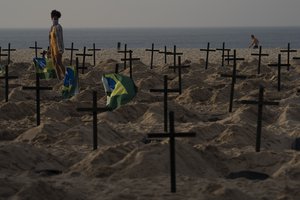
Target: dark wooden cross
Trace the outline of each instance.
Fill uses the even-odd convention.
[[[5,66],[5,75],[1,77],[0,78],[0,79],[4,79],[5,81],[5,101],[8,102],[9,88],[9,80],[16,79],[18,79],[18,76],[11,76],[7,75],[9,74],[8,70],[9,72],[8,68],[8,64],[6,65]]]
[[[130,77],[132,80],[132,61],[137,61],[141,59],[139,58],[134,58],[132,57],[133,51],[131,50],[129,50],[129,58],[125,58],[120,60],[125,62],[128,61],[129,61],[130,73]]]
[[[178,65],[170,66],[169,68],[177,69],[178,67],[178,85],[179,83],[178,87],[179,91],[178,89],[179,95],[182,93],[182,69],[184,68],[188,68],[191,66],[187,65],[182,65],[181,60],[181,56],[178,56]]]
[[[180,91],[177,89],[168,89],[168,76],[166,75],[164,75],[164,88],[162,89],[150,89],[150,92],[157,93],[163,93],[164,95],[164,101],[163,99],[164,103],[164,131],[167,132],[168,130],[168,94],[171,93],[176,93]]]
[[[234,50],[233,58],[226,58],[234,61],[233,66],[232,75],[225,74],[221,74],[221,77],[230,77],[232,78],[231,87],[230,97],[229,106],[229,112],[232,112],[233,103],[234,93],[234,88],[236,83],[236,79],[238,78],[242,79],[246,79],[248,77],[244,75],[237,75],[236,70],[237,65],[237,61],[240,61],[245,59],[243,58],[237,58],[236,54],[236,50]]]
[[[73,62],[73,52],[75,51],[79,51],[79,49],[74,48],[74,44],[72,41],[71,46],[71,48],[65,48],[65,50],[70,51],[70,66],[72,66]]]
[[[86,47],[84,47],[83,52],[83,53],[76,54],[76,56],[82,56],[83,60],[82,58],[82,66],[77,68],[82,70],[82,74],[84,74],[84,70],[88,68],[85,66],[86,62],[86,57],[89,57],[93,55],[91,54],[87,54],[86,51]]]
[[[209,52],[213,52],[217,51],[214,49],[210,49],[210,42],[209,44],[208,42],[207,47],[206,49],[200,49],[200,51],[205,51],[206,53],[206,64],[205,69],[209,68],[208,67],[209,59]]]
[[[0,46],[0,65],[1,63],[1,57],[8,56],[8,54],[3,54],[2,52],[2,48]]]
[[[92,51],[93,53],[93,66],[96,66],[96,53],[97,51],[101,51],[101,49],[97,49],[95,45],[95,43],[93,43],[93,48],[92,49],[88,49],[88,51]]]
[[[263,54],[262,51],[262,46],[260,46],[259,49],[259,53],[253,53],[250,55],[254,56],[258,56],[259,60],[258,58],[258,69],[257,73],[260,74],[261,64],[261,60],[264,55],[266,57],[270,55],[268,54]]]
[[[150,51],[151,53],[151,58],[150,67],[152,70],[153,66],[154,54],[154,52],[159,52],[159,50],[155,49],[154,48],[154,43],[152,43],[152,48],[151,49],[147,49],[144,51]]]
[[[90,108],[77,108],[77,111],[80,112],[92,112],[93,116],[93,150],[96,150],[98,148],[98,144],[97,133],[98,132],[97,127],[97,122],[98,122],[97,118],[97,114],[99,113],[108,111],[109,110],[105,107],[99,108],[97,106],[97,92],[95,91],[93,91],[93,106]]]
[[[124,69],[126,69],[127,65],[126,67],[127,61],[127,55],[130,51],[131,50],[127,50],[127,44],[124,45],[124,50],[122,51],[118,51],[118,53],[123,53],[124,55],[124,59],[123,57],[124,61]]]
[[[285,66],[289,66],[291,64],[282,64],[281,59],[281,54],[279,54],[278,57],[278,63],[270,64],[267,66],[276,67],[277,67],[278,71],[278,79],[277,77],[278,81],[277,88],[279,92],[281,89],[281,67]]]
[[[11,52],[16,51],[16,49],[11,49],[11,43],[8,43],[8,48],[7,49],[3,49],[1,50],[5,52],[6,50],[8,59],[8,64],[10,64],[11,60]]]
[[[290,47],[290,43],[288,43],[288,48],[286,49],[280,50],[280,52],[285,53],[287,53],[287,64],[286,62],[287,66],[286,64],[287,67],[288,72],[290,68],[290,53],[293,53],[298,51],[294,49],[291,49]]]
[[[52,87],[41,87],[40,84],[40,78],[38,73],[36,73],[36,86],[32,87],[23,86],[22,89],[25,90],[35,90],[36,92],[36,121],[38,127],[40,124],[40,91],[43,90],[52,90]]]
[[[174,45],[173,52],[169,53],[169,55],[173,55],[173,64],[174,68],[173,66],[174,72],[176,72],[176,67],[177,65],[176,61],[177,57],[175,56],[179,56],[184,54],[183,53],[179,53],[178,54],[176,45]]]
[[[260,152],[261,140],[262,121],[263,110],[263,106],[266,105],[279,105],[279,102],[274,102],[264,101],[264,87],[261,85],[260,84],[259,91],[259,97],[258,101],[254,100],[244,100],[238,101],[238,103],[243,104],[247,104],[258,105],[258,112],[257,125],[256,142],[256,152]]]
[[[171,180],[170,178],[171,186],[171,191],[172,193],[176,193],[176,169],[175,150],[175,138],[182,137],[195,137],[197,133],[193,132],[187,132],[177,133],[175,132],[174,117],[174,113],[175,112],[171,111],[169,113],[169,132],[167,133],[152,133],[148,134],[148,138],[169,138],[170,150],[170,174]]]
[[[120,64],[116,63],[115,68],[115,73],[118,74],[119,72],[119,65]]]
[[[222,61],[221,66],[223,67],[224,66],[225,56],[225,54],[226,50],[228,55],[229,53],[231,50],[232,49],[225,48],[225,42],[222,43],[222,48],[217,48],[216,51],[222,51]]]
[[[171,53],[173,52],[169,52],[168,53],[167,48],[168,47],[164,46],[164,51],[159,51],[159,53],[164,54],[164,63],[167,64],[167,55],[173,54]]]
[[[29,47],[30,49],[34,49],[35,51],[35,58],[39,57],[38,56],[38,50],[41,49],[39,50],[44,49],[42,47],[38,47],[37,42],[36,40],[35,42],[35,46],[33,47]]]

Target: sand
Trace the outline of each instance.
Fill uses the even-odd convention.
[[[281,200],[300,199],[300,153],[291,149],[291,145],[296,137],[300,137],[300,98],[298,90],[300,86],[300,64],[294,61],[289,72],[282,68],[282,92],[277,92],[277,70],[266,65],[277,61],[278,49],[264,49],[270,56],[262,59],[262,73],[257,75],[257,58],[250,55],[257,50],[245,49],[237,49],[237,57],[244,57],[245,61],[238,62],[237,73],[249,76],[246,80],[238,79],[235,88],[235,100],[250,99],[257,99],[259,84],[265,85],[265,99],[280,102],[279,106],[264,106],[261,153],[255,152],[255,143],[257,116],[257,106],[233,104],[233,113],[228,112],[229,95],[231,78],[220,78],[220,73],[231,73],[232,66],[221,67],[221,52],[211,53],[208,69],[205,71],[205,53],[197,49],[177,49],[183,53],[182,62],[190,64],[190,68],[183,70],[183,90],[181,95],[175,94],[170,95],[169,109],[175,112],[175,128],[178,133],[192,131],[198,133],[195,138],[176,139],[177,194],[170,193],[170,183],[169,146],[168,139],[156,140],[148,144],[142,143],[147,133],[163,131],[163,110],[162,95],[148,92],[151,88],[163,88],[163,75],[168,74],[170,88],[176,88],[178,84],[178,76],[167,67],[174,61],[172,57],[168,57],[168,64],[164,64],[163,54],[155,54],[154,69],[150,69],[150,53],[142,49],[133,49],[133,56],[142,59],[134,63],[133,78],[139,91],[136,97],[129,103],[111,112],[98,114],[98,140],[99,148],[92,152],[92,116],[88,113],[78,113],[76,107],[91,106],[92,90],[98,91],[98,106],[105,106],[106,99],[100,77],[104,73],[114,72],[115,65],[122,58],[122,54],[117,54],[117,49],[106,49],[97,54],[97,65],[93,68],[91,58],[87,59],[89,68],[86,74],[80,76],[80,94],[68,100],[61,100],[61,89],[62,82],[57,80],[41,81],[42,86],[52,86],[53,91],[41,91],[41,126],[35,127],[35,94],[30,91],[22,91],[22,86],[34,85],[34,73],[31,60],[35,52],[25,49],[20,49],[12,55],[11,73],[21,78],[10,81],[9,102],[0,101],[0,199],[28,199],[32,200],[51,199],[111,199],[146,200],[150,199],[174,200],[189,199],[193,200],[242,199],[276,199]],[[268,174],[269,178],[265,180],[251,180],[246,178],[228,179],[228,174],[246,170]],[[0,91],[1,99],[5,99],[2,80]],[[65,63],[68,63],[69,54],[65,53]],[[121,73],[128,76],[128,69]],[[286,62],[286,54],[282,60]]]

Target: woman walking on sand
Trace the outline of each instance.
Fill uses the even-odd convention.
[[[63,30],[61,25],[60,25],[58,20],[61,16],[60,12],[54,9],[51,13],[51,17],[53,24],[51,27],[49,35],[49,44],[50,48],[49,48],[51,56],[55,69],[57,76],[59,80],[62,80],[65,75],[65,67],[63,66],[62,59],[62,55],[64,52],[63,34]]]
[[[251,35],[251,39],[252,41],[250,45],[249,46],[250,49],[253,45],[253,49],[257,49],[259,44],[259,42],[257,38],[253,35]]]

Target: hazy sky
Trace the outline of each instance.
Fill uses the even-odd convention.
[[[300,22],[300,0],[0,0],[0,28],[22,28],[26,27],[31,28],[40,28],[47,27],[51,24],[50,17],[50,10],[56,9],[62,12],[61,24],[64,28],[87,27],[212,27],[251,26],[299,26]]]

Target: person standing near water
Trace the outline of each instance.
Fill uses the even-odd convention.
[[[251,35],[252,42],[251,43],[249,46],[250,49],[253,45],[253,49],[259,48],[258,47],[259,41],[258,40],[254,35]]]
[[[61,17],[61,13],[60,12],[56,10],[52,10],[51,15],[51,19],[53,23],[50,30],[49,35],[49,48],[51,56],[55,69],[57,76],[59,80],[62,80],[65,75],[65,68],[63,65],[62,60],[62,56],[64,52],[63,32],[62,26],[59,23],[59,18]]]

